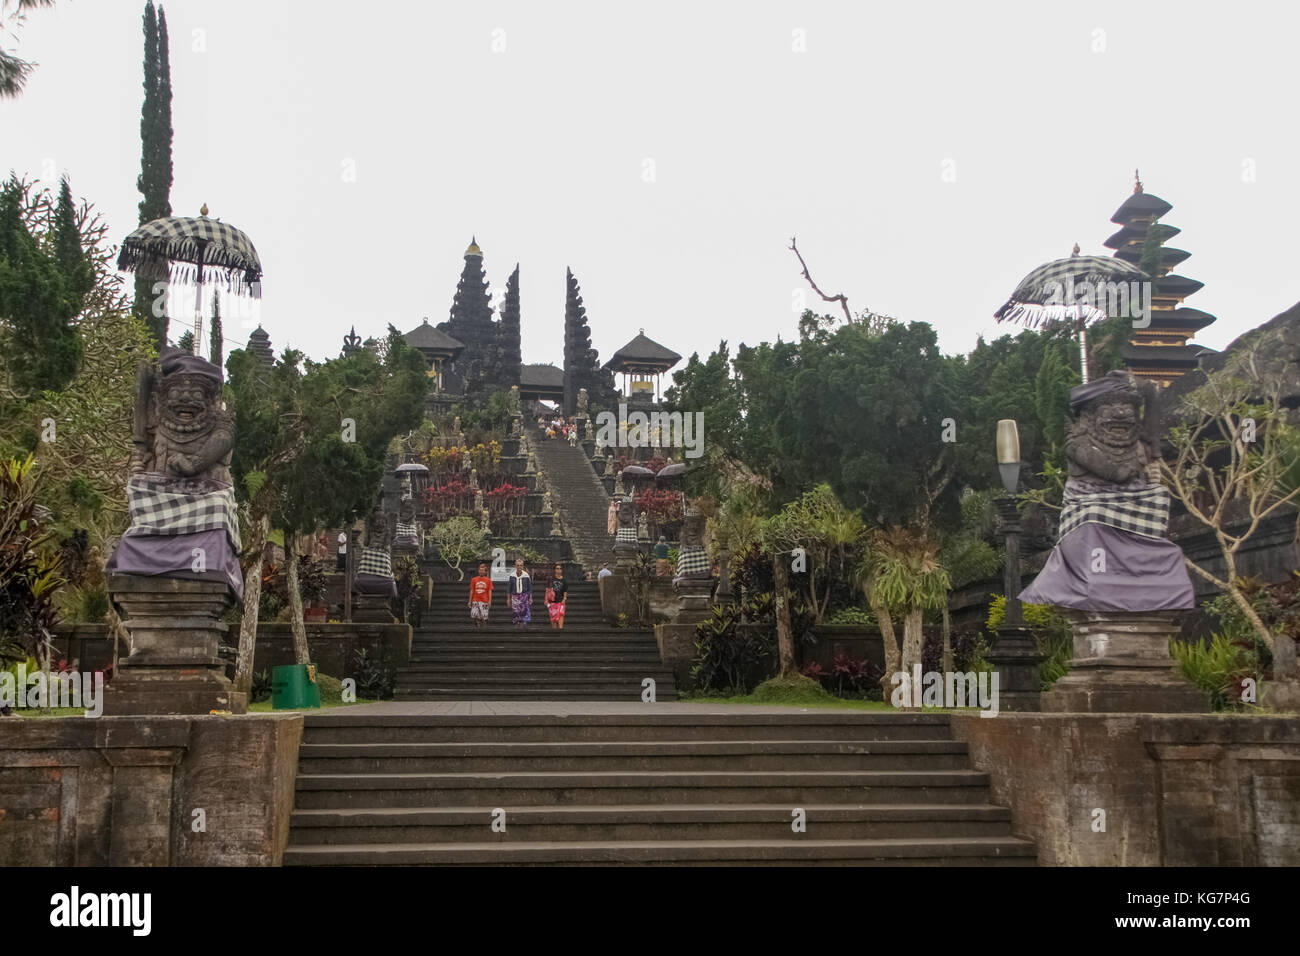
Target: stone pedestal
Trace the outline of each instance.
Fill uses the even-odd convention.
[[[1175,623],[1177,611],[1117,612],[1064,610],[1073,630],[1074,654],[1070,672],[1042,697],[1042,710],[1050,712],[1091,713],[1206,713],[1210,707],[1207,696],[1178,673],[1168,651],[1169,640],[1179,632]]]
[[[636,564],[641,548],[635,543],[623,541],[614,543],[613,549],[615,556],[616,568],[625,570],[633,568]]]
[[[390,595],[380,594],[368,594],[358,591],[353,593],[353,607],[352,620],[357,623],[370,623],[393,624],[396,620],[392,612],[392,599]]]
[[[679,611],[673,623],[680,624],[695,624],[710,617],[712,605],[713,579],[709,578],[679,578],[674,580],[673,586],[679,597]]]
[[[997,628],[991,649],[986,657],[999,675],[999,711],[1035,712],[1042,709],[1040,667],[1041,659],[1033,633],[1026,627],[1004,627]]]
[[[229,627],[219,619],[235,600],[227,583],[219,581],[197,581],[156,576],[117,573],[109,575],[108,588],[114,600],[122,607],[125,626],[131,634],[131,654],[120,661],[104,695],[104,715],[205,715],[215,710],[242,714],[247,711],[247,695],[233,691],[218,648]]]

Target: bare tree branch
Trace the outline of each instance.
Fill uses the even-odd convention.
[[[826,302],[838,302],[843,309],[848,323],[852,324],[854,319],[848,305],[847,297],[842,293],[830,297],[821,290],[811,277],[806,262],[797,248],[796,239],[792,237],[790,248],[796,255],[802,268],[802,275],[817,294]]]

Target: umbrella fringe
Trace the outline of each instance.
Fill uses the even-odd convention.
[[[1107,318],[1107,314],[1102,310],[1090,307],[1055,305],[1046,305],[1010,300],[994,314],[997,321],[1019,324],[1032,329],[1038,329],[1050,325],[1055,325],[1068,323],[1075,324],[1082,318],[1084,324],[1091,324]]]

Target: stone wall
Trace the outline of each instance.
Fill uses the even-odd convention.
[[[975,768],[991,775],[992,802],[1012,808],[1014,834],[1036,842],[1041,865],[1128,866],[1191,865],[1300,865],[1300,718],[1208,715],[1157,715],[1003,714],[993,719],[958,713],[952,717],[955,737],[968,743]],[[1105,832],[1095,830],[1098,809],[1105,812]]]
[[[320,672],[341,679],[354,675],[357,649],[364,649],[372,659],[387,659],[389,666],[398,667],[409,661],[413,629],[407,624],[323,623],[307,623],[306,628],[310,655]],[[87,672],[104,669],[112,659],[112,642],[105,625],[74,625],[57,629],[55,639],[55,657],[78,661],[78,671]],[[285,622],[263,622],[259,624],[254,656],[253,674],[294,662],[291,624]],[[124,656],[127,649],[123,641],[118,651]],[[232,631],[228,639],[237,640],[237,632]]]
[[[407,624],[370,624],[354,622],[350,624],[306,624],[309,652],[313,662],[321,673],[340,679],[355,676],[357,650],[365,650],[370,659],[385,661],[391,667],[400,667],[409,661],[413,630]],[[292,627],[289,623],[259,623],[254,656],[253,674],[294,663]]]
[[[0,747],[0,866],[279,866],[287,841],[303,722],[300,715],[267,715],[195,717],[4,718]]]

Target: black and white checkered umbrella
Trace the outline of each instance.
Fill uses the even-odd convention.
[[[142,225],[126,237],[120,249],[117,265],[120,270],[136,273],[147,278],[164,278],[174,282],[202,284],[205,279],[221,278],[235,291],[249,291],[255,296],[260,295],[261,263],[254,245],[244,232],[228,224],[201,215],[197,217],[165,217]]]
[[[1111,307],[1118,302],[1121,309],[1130,310],[1139,302],[1149,302],[1149,288],[1143,297],[1141,285],[1150,282],[1150,276],[1136,265],[1111,256],[1079,255],[1077,245],[1072,256],[1046,263],[1036,268],[1022,280],[1006,303],[993,314],[998,322],[1013,322],[1033,328],[1046,324],[1069,322],[1077,328],[1080,345],[1082,380],[1088,382],[1086,326],[1112,314]]]
[[[1097,308],[1097,291],[1110,283],[1128,283],[1149,281],[1149,276],[1137,266],[1115,257],[1078,254],[1038,266],[1021,281],[1009,299],[994,315],[1000,321],[1011,321],[1033,326],[1052,320],[1073,317],[1072,308],[1083,316],[1104,317],[1106,310]]]

